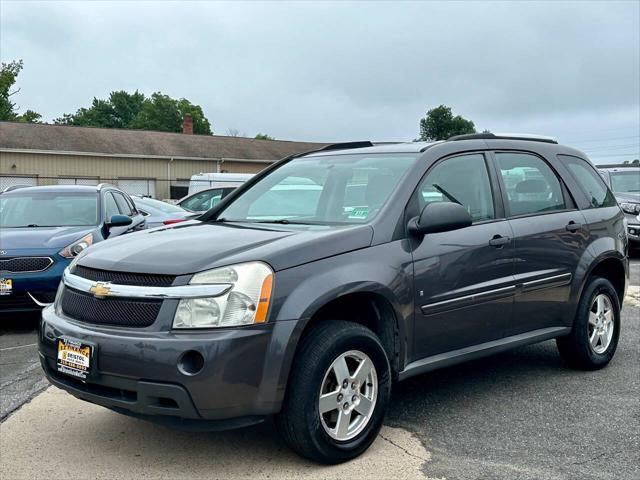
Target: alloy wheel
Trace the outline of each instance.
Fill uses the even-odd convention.
[[[597,354],[603,354],[609,346],[613,337],[615,327],[614,318],[614,312],[611,300],[607,294],[599,293],[594,299],[589,312],[588,327],[588,338],[591,349]]]
[[[353,439],[367,426],[374,412],[378,393],[378,381],[376,369],[369,356],[360,351],[351,350],[336,358],[326,372],[321,386],[318,404],[318,409],[322,425],[326,433],[332,438],[338,441],[347,441]]]

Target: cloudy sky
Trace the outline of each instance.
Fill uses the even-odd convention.
[[[550,134],[585,151],[597,162],[616,162],[640,157],[640,2],[507,2],[411,3],[263,2],[246,3],[202,2],[23,2],[0,0],[0,53],[3,62],[20,58],[26,63],[19,80],[18,105],[41,112],[47,121],[90,103],[93,97],[104,98],[113,90],[139,90],[148,95],[158,90],[173,97],[184,97],[202,106],[216,133],[224,134],[231,128],[250,136],[263,132],[281,139],[329,141],[358,140],[410,140],[418,136],[418,122],[428,109],[444,103],[475,123],[478,130]]]

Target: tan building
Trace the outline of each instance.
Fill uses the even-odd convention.
[[[192,175],[205,172],[255,173],[277,160],[290,155],[319,148],[322,144],[301,142],[260,140],[238,137],[193,135],[187,118],[182,133],[176,133],[35,124],[0,122],[0,191],[10,185],[39,185],[72,183],[83,184],[113,183],[128,192],[149,195],[160,199],[179,198],[185,194],[189,179]]]

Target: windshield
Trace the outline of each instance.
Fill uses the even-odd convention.
[[[635,193],[640,192],[640,171],[630,171],[626,172],[610,172],[611,182],[611,188],[614,193],[628,193],[633,192]]]
[[[0,196],[0,227],[41,227],[64,226],[91,226],[98,224],[98,193],[56,192],[27,192],[21,193],[17,192]]]
[[[401,178],[416,158],[418,154],[357,154],[353,155],[332,155],[300,158],[290,161],[260,180],[218,214],[218,218],[227,221],[300,223],[306,224],[365,223],[375,217],[396,187]]]

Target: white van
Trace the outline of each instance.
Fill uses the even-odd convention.
[[[253,177],[253,174],[236,173],[202,173],[191,176],[190,180],[188,194],[189,196],[199,191],[212,188],[235,188],[241,185],[252,177]]]

